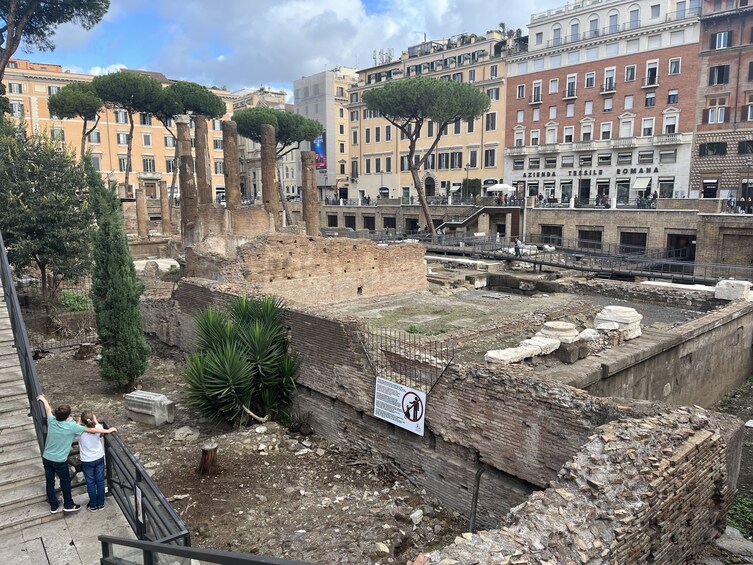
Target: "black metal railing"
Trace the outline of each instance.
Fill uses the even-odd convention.
[[[42,393],[37,376],[32,350],[29,341],[15,288],[14,278],[9,264],[4,241],[0,232],[0,276],[4,293],[4,300],[7,307],[13,333],[15,346],[18,356],[30,408],[30,413],[34,424],[36,436],[40,451],[43,453],[47,427],[46,413],[41,403],[35,399]]]
[[[148,541],[125,539],[108,536],[98,536],[102,546],[102,558],[100,562],[103,565],[157,565],[163,563],[178,563],[182,564],[195,563],[221,565],[311,565],[310,563],[218,550],[167,545]]]

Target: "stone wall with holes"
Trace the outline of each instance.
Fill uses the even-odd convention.
[[[326,238],[278,233],[257,236],[236,248],[232,255],[226,255],[215,248],[200,244],[186,250],[186,274],[190,277],[213,279],[228,284],[237,285],[239,290],[274,294],[296,303],[323,304],[365,297],[382,296],[424,290],[429,286],[426,277],[423,245],[407,244],[395,246],[382,246],[368,240]]]
[[[563,465],[577,455],[601,425],[627,418],[644,418],[671,410],[666,406],[633,400],[597,398],[577,389],[534,378],[531,369],[520,365],[497,368],[451,365],[428,395],[424,437],[420,437],[373,417],[375,378],[371,368],[372,359],[366,355],[370,341],[358,319],[334,317],[315,307],[290,307],[285,314],[293,349],[302,361],[296,407],[319,435],[369,454],[376,462],[389,460],[413,482],[439,498],[448,507],[469,516],[477,471],[486,468],[480,479],[479,525],[493,528],[510,509],[556,480]],[[157,335],[163,341],[187,351],[191,349],[194,315],[210,305],[222,305],[232,298],[231,289],[219,282],[193,279],[181,281],[170,300],[142,300],[146,331]],[[734,488],[739,461],[740,423],[735,420],[721,430],[723,450],[717,454],[726,470],[718,488]],[[717,519],[725,512],[727,498],[716,502]],[[704,474],[703,468],[687,467],[687,478]],[[698,535],[710,536],[716,522]]]

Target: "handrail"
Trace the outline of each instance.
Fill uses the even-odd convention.
[[[16,348],[23,377],[31,414],[40,451],[40,455],[44,451],[47,423],[46,413],[41,402],[36,399],[42,393],[37,376],[31,348],[17,295],[13,275],[8,260],[5,244],[0,232],[0,277],[14,337],[14,343]]]
[[[168,555],[184,559],[192,559],[203,564],[230,565],[313,565],[307,562],[287,560],[277,558],[210,549],[175,546],[140,540],[135,540],[102,535],[98,538],[102,545],[101,565],[122,565],[136,562],[124,557],[115,556],[113,550],[118,546],[139,550],[143,553],[138,563],[146,565],[150,564],[163,563],[162,559],[157,558],[162,555]]]

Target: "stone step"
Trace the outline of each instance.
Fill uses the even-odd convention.
[[[25,428],[18,429],[16,428],[6,429],[0,430],[0,448],[4,448],[21,444],[36,445],[36,435],[31,425],[27,423]]]
[[[26,397],[26,389],[23,381],[8,383],[0,387],[0,400],[13,398],[19,395]]]
[[[28,409],[28,403],[25,389],[17,387],[13,387],[10,392],[0,389],[0,410],[8,406],[22,407]]]
[[[32,444],[28,443],[9,446],[0,449],[0,473],[4,474],[9,469],[42,460],[36,442]]]
[[[14,403],[3,406],[0,406],[0,427],[3,427],[4,423],[17,419],[29,418],[29,408],[20,403]],[[30,419],[28,424],[32,425]]]
[[[10,355],[5,355],[0,358],[0,369],[8,369],[19,368],[20,366],[18,357],[14,354]]]
[[[10,531],[29,527],[51,521],[63,519],[63,511],[51,515],[49,506],[46,501],[38,504],[34,504],[18,508],[10,509],[6,512],[0,513],[0,531]]]
[[[4,491],[0,491],[0,514],[4,514],[12,509],[20,508],[24,506],[46,502],[46,497],[44,484],[44,480],[41,484],[32,484],[24,485],[12,490]]]
[[[16,468],[3,469],[0,475],[0,493],[7,491],[12,491],[23,485],[32,484],[39,484],[43,489],[45,478],[45,474],[41,459],[40,457],[36,462],[31,462]]]
[[[11,385],[15,383],[23,384],[23,376],[21,372],[20,368],[17,367],[15,372],[0,373],[0,388],[4,387],[6,384]]]

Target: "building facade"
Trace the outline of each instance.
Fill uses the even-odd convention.
[[[307,118],[318,121],[323,127],[322,139],[316,141],[313,148],[307,143],[301,145],[303,150],[313,149],[317,152],[316,169],[316,182],[321,200],[328,197],[347,198],[351,181],[347,168],[350,152],[348,114],[346,108],[348,101],[348,91],[357,84],[358,76],[354,68],[343,67],[337,68],[294,80],[294,98],[295,112]]]
[[[133,197],[135,186],[142,185],[148,198],[158,198],[160,189],[170,186],[176,165],[174,160],[176,140],[173,134],[177,134],[173,124],[170,132],[155,118],[148,114],[135,114],[129,187],[124,186],[127,157],[127,144],[130,126],[126,112],[120,109],[103,108],[97,126],[87,137],[87,146],[96,169],[120,184],[120,196],[127,198]],[[91,81],[94,76],[67,72],[58,65],[44,64],[13,58],[9,63],[3,80],[13,116],[25,121],[30,131],[44,131],[69,146],[77,155],[80,151],[83,121],[79,119],[60,119],[49,112],[47,98],[69,83]],[[213,166],[212,184],[216,195],[222,198],[224,191],[224,160],[221,120],[216,118],[209,126],[209,148]],[[210,89],[225,101],[228,112],[222,119],[228,119],[232,106],[232,95],[226,91]],[[159,73],[147,73],[166,85],[171,81]]]
[[[528,51],[508,57],[507,114],[505,165],[508,179],[522,195],[539,196],[546,203],[561,205],[572,200],[578,205],[623,205],[649,198],[687,198],[690,192],[689,177],[692,155],[698,75],[698,45],[700,34],[700,0],[579,0],[566,6],[530,16]]]
[[[746,0],[706,0],[703,5],[701,24],[699,79],[695,117],[696,131],[691,172],[691,196],[698,198],[733,198],[740,210],[753,211],[753,6]]]
[[[358,84],[350,90],[347,110],[350,151],[348,169],[352,188],[346,196],[351,199],[400,198],[404,203],[418,198],[408,166],[408,142],[396,127],[367,109],[363,99],[364,93],[381,86],[387,81],[417,76],[472,83],[490,96],[491,106],[487,113],[477,120],[451,123],[435,149],[420,172],[428,198],[450,199],[460,197],[463,179],[478,179],[484,184],[495,184],[503,178],[504,168],[502,151],[505,127],[505,59],[512,50],[507,44],[518,46],[518,42],[503,37],[501,31],[490,31],[485,37],[462,33],[447,40],[429,41],[409,47],[398,60],[385,60],[376,66],[358,71]],[[429,121],[424,127],[417,146],[417,154],[421,155],[430,147],[436,134],[436,125]]]

